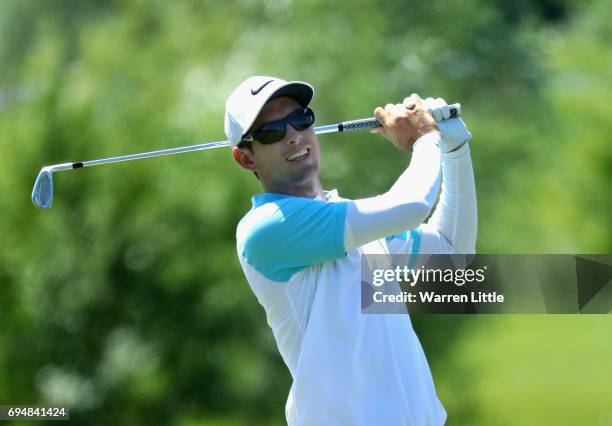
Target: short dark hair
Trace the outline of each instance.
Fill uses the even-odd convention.
[[[252,141],[248,140],[243,140],[236,146],[239,148],[246,148],[250,151],[253,152],[252,145]]]

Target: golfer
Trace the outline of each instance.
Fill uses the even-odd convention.
[[[386,192],[375,197],[353,200],[342,199],[336,190],[324,191],[319,178],[320,151],[313,125],[315,117],[309,105],[314,95],[314,88],[308,83],[254,75],[235,88],[226,103],[225,130],[233,149],[233,157],[240,166],[255,173],[265,192],[252,197],[252,208],[237,226],[237,252],[247,280],[265,311],[279,350],[293,378],[285,410],[289,426],[362,426],[443,425],[447,415],[437,396],[429,367],[408,315],[361,315],[360,257],[365,254],[474,253],[477,222],[475,187],[468,143],[471,135],[460,117],[437,123],[431,114],[448,119],[450,111],[442,99],[423,101],[414,93],[401,103],[376,108],[373,112],[382,125],[372,131],[382,135],[403,152],[412,151],[411,163]],[[441,186],[440,201],[427,223]]]

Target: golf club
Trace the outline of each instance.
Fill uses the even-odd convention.
[[[92,166],[133,160],[181,153],[225,147],[231,146],[228,141],[218,141],[216,142],[204,143],[187,146],[157,150],[148,152],[125,155],[81,162],[57,164],[43,167],[36,178],[32,193],[32,201],[37,207],[44,208],[51,208],[53,200],[53,172],[64,170],[69,170]],[[364,129],[370,129],[376,127],[380,124],[376,118],[372,118],[360,119],[315,127],[315,134],[321,134],[350,131]],[[450,113],[450,118],[461,116],[461,107],[459,103],[449,105]]]

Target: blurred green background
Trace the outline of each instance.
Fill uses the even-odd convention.
[[[310,81],[318,91],[313,104],[320,124],[369,116],[375,106],[398,101],[411,92],[462,102],[465,119],[474,135],[472,149],[479,199],[479,253],[612,253],[612,2],[555,0],[299,1],[2,0],[0,10],[0,404],[67,404],[74,424],[164,424],[180,426],[282,425],[290,377],[277,351],[262,310],[243,277],[235,252],[235,225],[250,206],[250,196],[261,191],[255,178],[235,165],[227,149],[168,157],[55,174],[55,204],[51,210],[38,210],[29,202],[32,183],[41,166],[223,139],[224,99],[241,80],[254,73]],[[449,414],[448,425],[612,425],[612,321],[610,316],[482,316],[426,316],[413,318],[432,367],[439,394]],[[324,187],[337,188],[347,197],[364,197],[385,191],[408,163],[390,144],[371,134],[322,135]]]

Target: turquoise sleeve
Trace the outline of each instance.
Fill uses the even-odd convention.
[[[293,275],[303,269],[322,262],[334,260],[345,256],[344,245],[344,230],[347,204],[344,202],[332,203],[314,199],[295,197],[288,197],[257,208],[252,212],[253,217],[244,238],[241,251],[247,262],[268,279],[280,282],[288,281]]]

